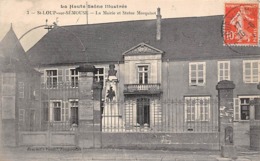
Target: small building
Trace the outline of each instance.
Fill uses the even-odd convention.
[[[0,109],[1,113],[0,118],[0,123],[2,138],[1,140],[3,141],[2,145],[10,146],[14,146],[18,144],[18,130],[23,130],[34,131],[39,129],[41,125],[41,120],[39,120],[41,112],[40,107],[40,78],[41,74],[32,67],[17,37],[14,32],[12,26],[0,43],[0,103]]]

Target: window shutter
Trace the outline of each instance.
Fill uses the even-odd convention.
[[[39,70],[39,71],[41,74],[41,84],[45,83],[45,76],[46,72],[43,70]]]
[[[239,121],[240,119],[240,99],[238,98],[234,98],[233,101],[234,116],[234,121]]]
[[[207,83],[206,82],[206,63],[204,61],[203,66],[203,84]]]
[[[69,106],[68,101],[63,101],[62,112],[62,121],[69,121]]]
[[[58,69],[58,82],[61,83],[62,82],[63,70],[62,69]]]
[[[189,64],[189,84],[191,84],[192,83],[191,78],[191,72],[192,74],[191,70],[192,66],[191,68],[192,64]]]
[[[50,108],[49,115],[50,117],[49,116],[50,121],[53,121],[53,102],[50,102]]]
[[[68,82],[70,81],[70,69],[65,69],[65,81]]]
[[[107,65],[104,69],[104,74],[105,78],[104,76],[104,83],[105,81],[108,77],[108,75],[109,67]]]

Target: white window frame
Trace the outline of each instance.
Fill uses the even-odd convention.
[[[96,69],[103,69],[103,74],[101,74],[97,71],[99,70],[96,71],[99,73],[94,73],[94,77],[97,78],[96,81],[100,82],[100,77],[103,77],[103,86],[105,86],[105,67],[96,67]]]
[[[211,110],[211,102],[210,104],[211,99],[210,96],[186,96],[184,97],[185,103],[185,122],[209,122],[211,118],[211,114],[210,116]],[[191,108],[194,107],[194,111],[193,113],[191,109],[190,116],[190,120],[188,120],[188,108]],[[189,107],[187,102],[188,100],[193,101],[191,100],[195,100],[195,104],[190,103]],[[203,101],[202,105],[200,102],[197,102],[201,100],[203,100]],[[205,103],[206,99],[208,102],[206,107]],[[203,111],[201,111],[201,106],[203,106]],[[206,114],[206,108],[208,108],[208,112]],[[203,115],[203,117],[201,120],[201,115]],[[194,115],[194,117],[191,116]],[[209,117],[206,117],[207,116]]]
[[[234,121],[249,121],[250,119],[250,115],[251,115],[250,113],[252,112],[250,106],[249,109],[249,119],[247,120],[242,120],[241,117],[241,99],[245,98],[243,99],[249,98],[249,101],[251,101],[255,99],[256,98],[260,98],[260,95],[254,95],[252,96],[238,96],[238,98],[234,98],[234,108],[233,106],[234,112]],[[239,101],[236,101],[237,100]],[[235,116],[236,115],[238,116]],[[237,118],[238,117],[240,118]]]
[[[204,86],[206,83],[206,62],[190,62],[189,65],[189,85],[192,86]],[[201,84],[199,81],[199,73],[198,66],[201,65],[202,65],[203,69],[202,70],[203,74],[202,75],[203,81]],[[194,65],[196,66],[195,72],[196,72],[195,80],[197,81],[194,83],[192,81],[192,73],[191,66]]]
[[[244,60],[243,63],[243,82],[246,83],[259,83],[260,81],[260,60]],[[246,75],[246,67],[245,67],[247,63],[250,63],[250,75]],[[253,63],[257,63],[257,68],[254,68],[257,70],[257,74],[258,75],[253,75]],[[256,80],[254,80],[254,76],[255,76]]]
[[[45,69],[44,72],[44,81],[46,84],[46,88],[54,88],[58,88],[58,74],[59,76],[58,72],[58,68],[52,68],[48,69]],[[57,71],[57,75],[54,77],[55,76],[51,76],[52,80],[53,80],[53,78],[57,77],[56,78],[57,80],[56,84],[57,82],[56,87],[53,87],[54,84],[53,81],[52,82],[52,83],[51,87],[48,86],[47,78],[48,79],[47,71],[53,71],[56,70]]]
[[[145,73],[147,73],[147,83],[148,85],[151,80],[150,79],[150,65],[148,64],[139,64],[136,66],[137,74],[137,84],[146,84],[145,81]],[[139,74],[142,73],[143,77],[142,75],[143,79],[143,82],[141,83],[139,83]],[[140,67],[147,67],[147,71],[142,71],[138,70],[141,68]]]
[[[79,73],[76,69],[76,68],[72,69],[70,69],[70,76],[71,86],[74,88],[78,88],[79,84]],[[74,70],[75,73],[78,73],[76,74],[72,74],[72,70]],[[72,78],[74,78],[74,82],[72,82]]]
[[[218,61],[218,82],[224,80],[230,80],[230,61]],[[226,70],[228,74],[226,76]],[[227,63],[227,67],[226,69],[226,65]],[[220,67],[222,66],[223,68]],[[222,77],[221,75],[222,73]]]

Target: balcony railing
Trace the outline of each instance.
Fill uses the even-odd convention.
[[[161,87],[159,83],[155,83],[157,84],[125,84],[124,87],[124,93],[127,94],[139,94],[137,93],[142,94],[158,94],[162,92],[161,89]]]

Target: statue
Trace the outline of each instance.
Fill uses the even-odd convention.
[[[111,86],[110,88],[107,92],[107,96],[111,102],[113,99],[114,96],[115,98],[115,92]]]
[[[109,66],[108,77],[111,76],[116,76],[117,71],[115,69],[115,65],[114,64],[110,64]]]

